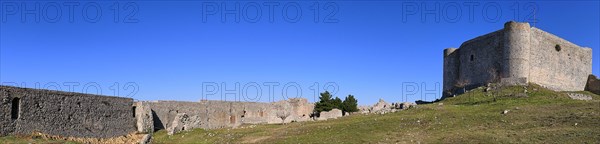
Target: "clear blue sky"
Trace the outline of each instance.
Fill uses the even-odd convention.
[[[535,26],[581,46],[590,47],[594,50],[593,73],[600,76],[600,3],[591,1],[571,2],[469,2],[351,1],[318,2],[286,1],[271,3],[263,1],[239,1],[240,20],[236,23],[235,12],[235,2],[225,2],[225,18],[221,16],[223,9],[221,2],[165,1],[139,1],[134,3],[82,1],[72,3],[44,1],[29,1],[25,2],[1,1],[0,13],[2,20],[0,24],[0,82],[5,85],[14,85],[128,97],[138,100],[175,100],[196,101],[203,98],[218,100],[224,94],[227,100],[234,100],[234,95],[247,97],[250,101],[265,101],[281,100],[285,85],[289,97],[298,95],[294,86],[301,87],[301,96],[315,101],[315,92],[322,92],[326,84],[339,98],[352,94],[358,98],[360,104],[374,104],[380,97],[390,102],[421,99],[432,100],[440,97],[442,78],[442,52],[444,48],[459,47],[462,42],[502,28],[505,21],[513,20],[533,22],[533,17],[538,20]],[[237,82],[241,85],[237,92],[218,91],[212,92],[215,83],[222,90],[222,82],[231,90]],[[402,86],[419,84],[419,93],[413,95]],[[268,97],[271,84],[278,84],[274,89],[274,99]],[[424,83],[431,94],[422,97],[423,88]],[[256,86],[260,87],[262,94],[258,99]],[[257,16],[257,6],[262,12]],[[301,9],[299,17],[296,7]],[[315,12],[319,16],[315,23]],[[531,15],[535,7],[535,16]]]

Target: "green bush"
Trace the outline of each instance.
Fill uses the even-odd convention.
[[[315,103],[315,106],[314,111],[318,113],[322,112],[323,111],[329,111],[333,109],[339,109],[345,112],[357,112],[358,110],[357,105],[357,101],[352,94],[347,97],[342,101],[341,99],[337,97],[333,98],[333,97],[328,91],[324,91],[326,92],[320,93],[319,101]]]
[[[343,105],[342,110],[346,112],[358,112],[358,108],[357,105],[358,107],[357,101],[354,97],[353,95],[349,95],[349,96],[345,98],[342,105]]]
[[[325,93],[320,93],[319,101],[315,103],[315,106],[314,111],[318,113],[322,112],[323,111],[329,111],[335,108],[338,108],[334,105],[333,100],[333,99],[331,95],[328,91],[323,92]]]

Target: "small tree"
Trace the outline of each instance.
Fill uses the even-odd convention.
[[[339,109],[345,112],[357,112],[358,110],[357,101],[353,95],[350,95],[343,100],[343,101],[338,97],[333,98],[333,97],[328,91],[324,91],[326,92],[321,93],[319,99],[321,99],[317,102],[315,104],[314,112],[319,113],[323,111],[329,111],[335,108]]]
[[[285,103],[277,104],[276,107],[276,116],[281,119],[282,119],[282,124],[285,124],[285,119],[291,115],[291,107],[287,102]]]
[[[358,112],[358,106],[357,101],[354,97],[353,95],[348,95],[344,100],[342,106],[343,104],[343,106],[342,110],[346,112]]]
[[[314,111],[318,113],[319,113],[323,111],[329,111],[336,107],[334,104],[331,94],[327,91],[323,92],[325,93],[320,93],[319,101],[315,103],[315,106]]]
[[[338,97],[336,97],[336,98],[332,100],[332,105],[335,106],[333,107],[338,109],[341,110],[343,109],[343,101]]]

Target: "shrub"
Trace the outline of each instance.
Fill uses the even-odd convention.
[[[353,95],[350,95],[343,100],[343,101],[339,98],[337,97],[333,98],[333,97],[328,91],[324,91],[326,92],[320,93],[319,101],[315,103],[315,106],[314,111],[318,113],[322,112],[323,111],[329,111],[335,108],[341,110],[345,112],[357,112],[358,110],[357,105],[357,101],[354,97]]]
[[[358,106],[357,101],[354,97],[353,95],[347,95],[349,96],[345,98],[342,105],[343,105],[342,110],[346,112],[357,112],[358,110]]]

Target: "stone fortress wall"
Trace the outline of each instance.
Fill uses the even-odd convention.
[[[135,120],[132,107],[133,99],[129,98],[124,98],[103,96],[75,93],[12,87],[4,86],[0,86],[0,135],[28,135],[39,132],[44,134],[66,136],[81,137],[105,138],[126,135],[136,131],[135,126]]]
[[[558,91],[581,91],[585,88],[588,77],[592,72],[592,52],[591,48],[581,47],[552,34],[530,26],[528,23],[506,22],[503,29],[466,41],[458,49],[454,48],[449,48],[444,50],[443,92],[443,98],[456,93],[457,87],[464,83],[466,88],[471,88],[484,85],[487,83],[498,82],[509,85],[523,85],[529,83],[535,83],[547,88]]]
[[[287,100],[270,103],[250,102],[215,101],[186,102],[178,101],[166,101],[144,102],[138,102],[138,105],[143,105],[145,102],[150,108],[154,119],[153,126],[155,130],[162,129],[166,129],[172,126],[172,122],[176,120],[176,115],[185,113],[189,118],[190,123],[189,127],[193,128],[214,129],[219,128],[236,127],[245,124],[268,124],[297,121],[298,122],[312,120],[311,115],[315,104],[309,103],[306,99],[298,98],[292,98]],[[283,112],[282,111],[290,114],[284,121],[277,116],[277,112]],[[279,107],[287,107],[287,109],[282,109]]]
[[[107,138],[121,136],[133,133],[151,133],[157,130],[172,128],[178,121],[182,121],[181,115],[185,115],[185,128],[190,129],[197,128],[210,129],[236,127],[245,124],[267,124],[297,121],[306,121],[313,120],[312,113],[315,105],[302,98],[292,98],[287,100],[269,103],[249,102],[214,101],[187,102],[177,101],[134,102],[132,98],[125,98],[56,91],[0,86],[0,136],[11,135],[28,135],[38,133],[67,137],[102,138]],[[284,121],[278,117],[279,113],[288,114]]]

